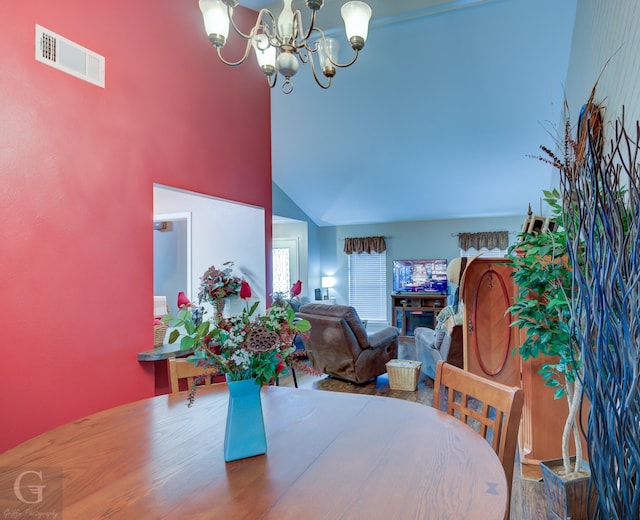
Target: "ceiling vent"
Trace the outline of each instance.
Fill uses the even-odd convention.
[[[36,60],[98,86],[105,88],[105,58],[43,27],[36,24],[36,35],[35,50]]]

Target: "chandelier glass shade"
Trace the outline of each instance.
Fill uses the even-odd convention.
[[[365,44],[368,34],[368,27],[372,12],[370,7],[362,1],[349,1],[342,6],[341,13],[345,26],[345,31],[351,47],[354,52],[352,59],[345,63],[338,63],[339,42],[335,39],[327,37],[321,29],[316,26],[316,13],[323,6],[324,0],[304,0],[312,15],[308,29],[304,29],[300,10],[292,11],[292,0],[283,0],[283,9],[277,18],[267,9],[260,10],[255,24],[246,35],[237,26],[233,19],[233,8],[238,5],[238,0],[199,0],[199,6],[203,16],[206,31],[211,42],[214,46],[221,61],[227,65],[234,66],[244,63],[253,49],[260,67],[267,79],[270,87],[275,87],[279,74],[285,78],[281,90],[288,95],[293,89],[291,78],[298,70],[300,63],[309,63],[315,81],[322,88],[329,88],[338,68],[348,67],[354,63]],[[230,26],[237,35],[247,41],[243,56],[236,62],[224,60],[221,52],[229,37]]]

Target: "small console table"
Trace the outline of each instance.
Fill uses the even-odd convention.
[[[166,343],[161,346],[145,351],[137,353],[138,361],[159,361],[178,356],[178,357],[193,354],[193,349],[181,350],[179,343],[171,344]]]
[[[392,305],[392,323],[398,330],[401,338],[414,337],[413,331],[417,327],[422,327],[435,328],[436,318],[439,313],[447,304],[447,294],[416,292],[414,293],[397,293],[391,295]]]
[[[187,356],[193,354],[193,349],[180,350],[179,342],[172,344],[165,343],[161,346],[145,351],[137,353],[137,358],[139,362],[152,362],[150,366],[154,373],[154,379],[155,395],[159,395],[169,393],[170,389],[167,360],[170,358]]]

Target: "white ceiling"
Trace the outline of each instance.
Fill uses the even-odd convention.
[[[339,70],[329,90],[317,88],[307,64],[293,78],[294,92],[285,96],[277,86],[271,91],[273,181],[319,226],[456,218],[525,215],[529,203],[538,209],[542,190],[551,186],[551,168],[534,158],[541,144],[552,145],[560,118],[577,0],[368,0],[374,12],[366,46],[354,66]],[[327,0],[317,18],[324,29],[340,24],[339,9],[344,0]],[[256,9],[266,5],[279,14],[281,2],[246,0],[240,4]],[[303,0],[293,0],[293,7],[301,10],[306,24],[308,10]],[[351,52],[345,38],[341,46],[341,61],[349,59]]]

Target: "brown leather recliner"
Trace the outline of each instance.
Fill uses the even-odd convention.
[[[317,370],[335,377],[359,384],[364,383],[386,372],[386,364],[389,360],[397,358],[398,344],[398,330],[394,327],[387,327],[369,335],[354,308],[349,306],[314,304],[310,303],[301,306],[296,316],[308,320],[311,324],[309,335],[304,341],[306,350],[313,367]]]

